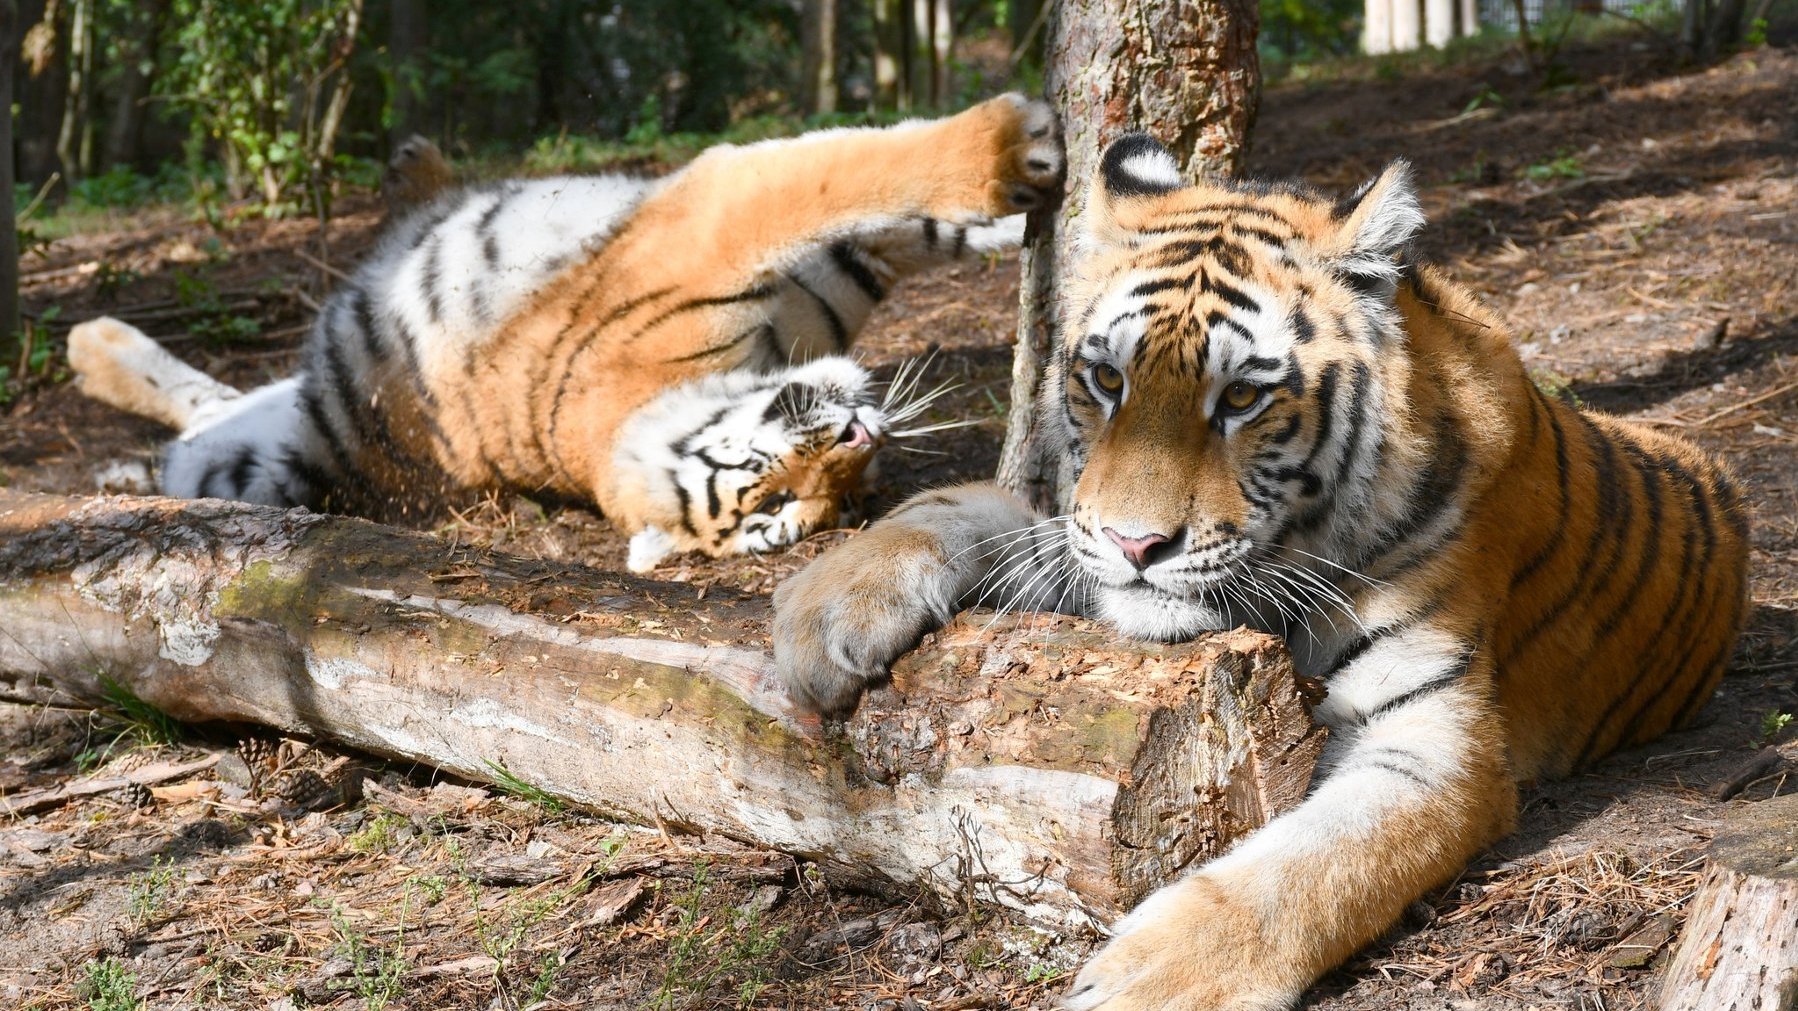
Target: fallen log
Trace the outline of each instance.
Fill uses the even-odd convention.
[[[1663,981],[1660,1002],[1661,1011],[1740,1008],[1767,1011],[1798,1011],[1798,794],[1731,808],[1713,840],[1703,881],[1690,906],[1681,939]]]
[[[972,616],[925,640],[845,724],[825,726],[790,707],[767,658],[765,598],[455,547],[429,536],[350,519],[222,502],[131,498],[75,499],[0,493],[0,699],[98,705],[112,681],[180,720],[253,722],[492,782],[498,769],[555,795],[621,818],[723,835],[818,860],[838,874],[925,886],[958,900],[999,902],[1050,924],[1102,925],[1151,890],[1302,798],[1324,735],[1309,719],[1314,689],[1299,682],[1278,640],[1241,630],[1175,646],[1121,644],[1107,628],[1060,616]]]

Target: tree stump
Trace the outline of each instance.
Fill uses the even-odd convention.
[[[1051,925],[1098,925],[1304,797],[1324,734],[1308,717],[1314,698],[1276,639],[1240,630],[1174,646],[1121,644],[1110,629],[1068,617],[972,615],[925,640],[846,723],[826,725],[791,708],[768,658],[767,599],[456,547],[429,536],[356,520],[210,500],[76,499],[0,493],[0,699],[98,705],[112,682],[183,721],[253,722],[492,782],[500,770],[551,793],[623,819],[727,836],[803,856],[863,881],[923,885],[956,901],[998,902]]]
[[[1665,1011],[1750,1011],[1793,1011],[1798,1008],[1798,798],[1795,794],[1731,809],[1712,844],[1706,875],[1690,907],[1682,938],[1663,983],[1660,1006]]]

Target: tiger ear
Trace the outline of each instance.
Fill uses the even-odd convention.
[[[1400,271],[1402,253],[1426,221],[1416,194],[1409,162],[1399,159],[1390,163],[1380,174],[1337,205],[1335,215],[1338,222],[1333,251],[1338,267],[1352,280],[1383,289],[1396,284]]]
[[[1129,133],[1112,142],[1103,153],[1098,174],[1090,190],[1085,215],[1087,241],[1105,245],[1121,236],[1119,215],[1129,201],[1136,198],[1161,195],[1182,188],[1185,184],[1177,161],[1168,150],[1146,133]]]

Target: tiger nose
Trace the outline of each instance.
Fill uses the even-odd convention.
[[[1151,551],[1155,546],[1171,542],[1170,536],[1159,533],[1152,533],[1138,537],[1127,537],[1108,526],[1101,529],[1119,548],[1136,569],[1141,571],[1151,563],[1149,557]]]

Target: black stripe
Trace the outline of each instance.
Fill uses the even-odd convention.
[[[1580,559],[1572,568],[1573,582],[1511,643],[1500,661],[1500,666],[1506,666],[1525,651],[1546,630],[1573,613],[1585,613],[1585,609],[1574,606],[1588,599],[1593,587],[1610,573],[1624,550],[1633,510],[1628,496],[1620,494],[1619,462],[1613,442],[1581,411],[1572,415],[1581,426],[1595,472],[1594,481],[1598,495],[1590,533]],[[1607,540],[1613,544],[1603,564],[1597,559]]]
[[[1240,310],[1251,312],[1259,312],[1260,304],[1241,290],[1221,281],[1212,281],[1210,285],[1211,292],[1228,304]]]
[[[1569,464],[1564,432],[1553,404],[1549,403],[1539,389],[1531,382],[1530,387],[1533,396],[1547,415],[1554,446],[1558,493],[1558,510],[1549,539],[1534,555],[1515,571],[1511,580],[1511,591],[1515,591],[1532,576],[1558,551],[1566,533],[1571,505],[1569,482]]]
[[[772,323],[765,323],[750,328],[721,344],[713,345],[699,351],[665,360],[671,363],[687,362],[722,354],[765,332],[771,332],[775,329]]]
[[[958,225],[955,229],[951,247],[951,256],[958,259],[966,250],[968,231],[967,227]]]
[[[680,506],[682,528],[691,536],[698,537],[698,531],[691,518],[692,505],[690,493],[680,482],[677,475],[670,471],[668,476],[675,490]]]
[[[1398,748],[1381,747],[1350,755],[1351,767],[1377,769],[1398,775],[1424,787],[1429,787],[1432,783],[1414,768],[1420,763],[1420,758],[1415,753]]]
[[[230,472],[230,481],[236,493],[231,497],[241,497],[247,490],[251,469],[258,465],[256,448],[246,444],[240,450]]]
[[[931,217],[925,217],[922,222],[922,234],[926,247],[934,251],[939,241],[937,220]]]
[[[1634,573],[1628,585],[1592,637],[1592,649],[1597,650],[1612,635],[1627,615],[1634,611],[1637,597],[1655,572],[1661,539],[1662,511],[1661,489],[1653,462],[1640,447],[1624,437],[1619,440],[1640,478],[1648,512],[1643,547]]]
[[[1421,684],[1381,704],[1356,721],[1364,725],[1380,717],[1422,698],[1452,686],[1467,674],[1470,668],[1477,649],[1473,644],[1465,647],[1459,658],[1451,667]]]
[[[871,301],[880,302],[886,295],[885,288],[869,267],[859,258],[854,247],[846,242],[839,242],[831,245],[828,249],[832,262],[850,278],[853,282]]]
[[[1660,676],[1664,645],[1674,630],[1690,628],[1692,617],[1688,610],[1699,606],[1702,590],[1695,579],[1679,578],[1676,590],[1653,627],[1656,631],[1638,654],[1652,667],[1631,681],[1626,691],[1615,696],[1591,727],[1574,763],[1577,769],[1598,755],[1601,742],[1608,737],[1612,742],[1605,750],[1626,739],[1660,697],[1660,690],[1666,686]],[[1669,476],[1684,486],[1691,507],[1682,537],[1680,573],[1707,573],[1715,548],[1714,532],[1704,516],[1708,511],[1703,488],[1693,475],[1675,461],[1663,458],[1661,462]],[[1620,723],[1621,733],[1607,734],[1615,716],[1625,705],[1631,705],[1644,690],[1649,692],[1649,699],[1632,706],[1630,715]],[[1691,555],[1702,534],[1703,545],[1695,562]],[[1670,673],[1676,678],[1680,670],[1675,666]]]
[[[427,316],[431,324],[440,324],[442,320],[443,300],[439,287],[441,280],[441,257],[442,235],[433,235],[427,245],[424,262],[421,267],[421,281],[426,297]]]

